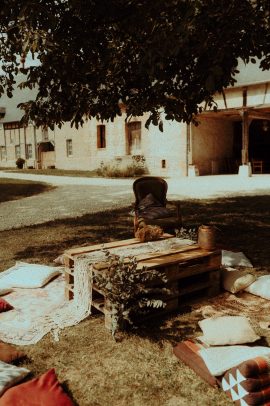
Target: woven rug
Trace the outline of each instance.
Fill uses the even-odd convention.
[[[59,334],[61,329],[77,324],[88,316],[91,311],[91,289],[92,273],[90,268],[83,265],[79,265],[74,277],[76,288],[74,292],[74,299],[71,301],[66,301],[64,295],[65,288],[64,275],[61,275],[42,288],[32,289],[14,289],[14,291],[4,297],[14,308],[13,310],[6,312],[0,314],[0,340],[17,345],[28,345],[37,343],[43,336],[50,332],[52,333],[55,340],[59,340]]]

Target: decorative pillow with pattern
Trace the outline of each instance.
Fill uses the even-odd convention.
[[[229,398],[234,401],[236,405],[242,406],[253,405],[263,405],[270,400],[270,373],[255,375],[251,378],[246,376],[243,372],[246,368],[245,364],[250,362],[248,361],[243,363],[238,366],[233,368],[226,372],[222,380],[221,384],[222,388]],[[250,361],[254,364],[258,363],[258,368],[255,369],[260,370],[260,363],[263,371],[269,361],[259,357],[258,358]]]
[[[260,375],[270,374],[270,357],[256,357],[251,359],[250,359],[238,365],[237,367],[240,372],[243,376],[247,378],[256,377]]]
[[[67,394],[64,391],[57,379],[54,369],[51,369],[39,377],[16,386],[6,391],[0,399],[0,406],[13,406],[17,405],[24,406],[35,406],[39,405],[50,406],[74,406],[74,404]]]
[[[0,299],[0,313],[3,312],[8,311],[13,309],[13,306],[6,301],[5,299],[1,298]]]
[[[0,396],[9,388],[11,387],[20,381],[31,372],[28,369],[19,367],[0,361]]]

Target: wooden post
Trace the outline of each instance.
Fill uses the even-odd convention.
[[[248,147],[249,149],[249,128],[251,121],[251,120],[248,115],[248,111],[246,110],[242,110],[240,113],[242,117],[242,165],[247,165],[249,160]]]

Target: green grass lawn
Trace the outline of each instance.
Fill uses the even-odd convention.
[[[50,368],[54,367],[59,378],[77,406],[179,406],[223,406],[233,404],[220,390],[211,388],[183,364],[177,361],[172,355],[173,345],[179,341],[193,337],[199,333],[198,322],[200,314],[190,311],[183,314],[173,314],[166,318],[153,322],[148,322],[131,332],[123,334],[121,341],[115,342],[108,331],[104,328],[104,318],[98,314],[91,316],[76,326],[62,330],[59,342],[55,342],[50,334],[35,345],[24,347],[28,358],[20,364],[31,370],[35,376],[43,373]],[[132,238],[132,224],[129,216],[130,206],[124,209],[87,215],[76,218],[55,221],[40,225],[1,232],[1,271],[13,265],[16,260],[47,264],[52,264],[54,259],[66,249],[86,245],[128,238]],[[181,205],[185,227],[191,227],[210,222],[218,227],[218,242],[227,247],[244,252],[256,267],[255,272],[262,272],[266,273],[270,271],[269,243],[270,227],[270,195],[199,201],[195,200],[185,201]]]

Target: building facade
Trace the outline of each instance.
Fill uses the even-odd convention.
[[[0,98],[0,167],[15,167],[17,158],[25,159],[25,168],[53,168],[79,170],[95,170],[104,165],[129,166],[137,157],[143,157],[149,174],[161,176],[189,176],[228,173],[238,173],[249,176],[253,172],[270,173],[270,72],[260,72],[257,65],[242,66],[236,86],[226,89],[223,95],[216,95],[217,111],[204,111],[198,118],[198,126],[164,120],[164,131],[160,132],[158,128],[152,125],[147,130],[144,126],[148,115],[133,118],[127,123],[124,116],[117,117],[113,122],[100,122],[95,119],[86,121],[83,127],[78,129],[72,128],[68,122],[60,129],[56,127],[53,131],[46,128],[36,128],[33,122],[26,127],[20,126],[21,111],[16,107],[18,103],[31,98],[28,90],[18,90],[12,99]]]

